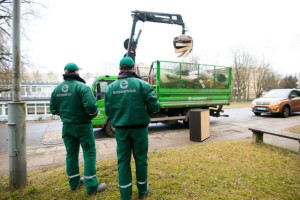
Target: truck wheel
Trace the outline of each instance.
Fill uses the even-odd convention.
[[[282,117],[284,118],[288,118],[290,114],[290,110],[288,106],[284,106],[282,110]]]
[[[253,113],[257,116],[260,116],[261,114],[262,113],[255,112]]]
[[[108,120],[105,127],[105,131],[107,135],[111,137],[115,137],[115,129],[112,125],[111,127],[111,123],[110,120]]]
[[[183,124],[185,128],[189,128],[189,120],[185,121],[186,120],[183,120]]]

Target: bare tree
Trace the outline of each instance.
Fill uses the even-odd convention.
[[[52,71],[48,71],[46,74],[48,82],[51,83],[59,83],[58,79],[58,75]]]
[[[270,64],[265,62],[264,58],[263,60],[258,66],[253,69],[253,77],[254,89],[256,98],[260,97],[262,94],[264,90],[264,88],[267,84],[267,80],[268,81],[270,76],[272,73],[270,69]]]
[[[0,93],[2,92],[6,92],[10,90],[11,89],[10,86],[12,83],[12,78],[11,80],[12,75],[12,71],[13,70],[9,69],[4,68],[4,69],[0,71]]]
[[[193,53],[192,52],[188,58],[187,57],[187,62],[192,63],[200,63],[200,59],[201,60],[199,56]]]
[[[244,50],[238,49],[234,51],[233,52],[233,77],[232,84],[233,92],[232,90],[233,96],[233,97],[237,99],[235,100],[239,102],[242,100],[246,101],[249,96],[249,86],[250,82],[251,72],[254,66],[255,60],[253,56],[252,56],[247,52]]]
[[[5,36],[1,30],[0,32],[0,72],[3,73],[9,68],[9,66],[12,61],[12,59],[10,51],[7,44],[7,40]],[[2,29],[1,24],[0,22],[0,29]]]
[[[275,89],[280,88],[279,85],[281,78],[282,77],[278,74],[277,74],[271,70],[267,78],[266,83],[268,84],[265,84],[263,88],[265,90],[263,91],[268,91],[272,89]]]
[[[35,83],[41,83],[45,81],[46,83],[46,80],[43,80],[43,77],[39,70],[35,70],[37,71],[33,71],[31,75],[32,79]]]
[[[12,78],[10,75],[11,71],[10,69],[12,61],[11,43],[12,35],[12,0],[0,0],[0,74],[7,79]],[[21,0],[22,6],[21,12],[22,16],[22,30],[24,30],[27,21],[32,17],[38,17],[38,12],[37,7],[44,6],[37,2],[30,0]],[[25,63],[28,66],[29,62],[23,52],[22,57],[22,61],[21,65],[24,67]],[[0,93],[5,86],[2,83],[0,86]],[[25,37],[27,36],[24,34],[22,35]],[[26,31],[22,31],[23,34]]]

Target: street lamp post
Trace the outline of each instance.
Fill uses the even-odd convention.
[[[10,185],[16,187],[20,187],[26,184],[27,176],[26,146],[26,135],[25,112],[25,103],[21,101],[21,86],[20,65],[21,61],[20,40],[20,20],[21,0],[13,0],[13,40],[12,44],[13,52],[13,74],[12,79],[13,101],[8,104],[8,128],[9,126],[8,137],[9,169],[9,179]]]

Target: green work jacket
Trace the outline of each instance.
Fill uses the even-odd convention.
[[[146,126],[150,123],[150,119],[149,114],[159,111],[160,106],[159,102],[156,97],[154,90],[150,84],[140,79],[132,77],[128,77],[123,79],[119,79],[115,81],[106,88],[105,95],[105,111],[106,115],[110,118],[112,126],[119,127],[139,127]]]
[[[96,116],[98,112],[96,100],[92,93],[90,88],[83,83],[73,79],[67,79],[55,88],[51,95],[50,108],[51,113],[55,115],[59,115],[63,123],[73,123],[77,124],[84,123],[90,123],[92,118]]]

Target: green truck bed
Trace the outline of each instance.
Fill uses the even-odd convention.
[[[194,107],[207,107],[223,105],[230,105],[231,87],[231,69],[230,67],[202,64],[162,61],[157,61],[151,70],[150,75],[147,80],[153,87],[156,92],[162,108],[171,108]]]
[[[161,109],[156,113],[151,116],[151,122],[156,123],[160,122],[165,123],[176,122],[181,119],[185,125],[188,125],[190,111],[197,108],[209,109],[211,116],[219,117],[223,105],[227,105],[230,104],[231,89],[231,68],[222,66],[166,61],[156,61],[151,68],[138,66],[136,67],[137,73],[144,80],[150,83],[154,89],[161,104]],[[108,85],[118,78],[115,76],[107,76],[99,76],[91,81],[91,88],[97,100],[99,113],[98,116],[93,119],[92,122],[94,128],[105,128],[106,133],[111,136],[114,136],[114,127],[111,126],[110,121],[105,114],[104,109],[104,100],[105,90]]]

